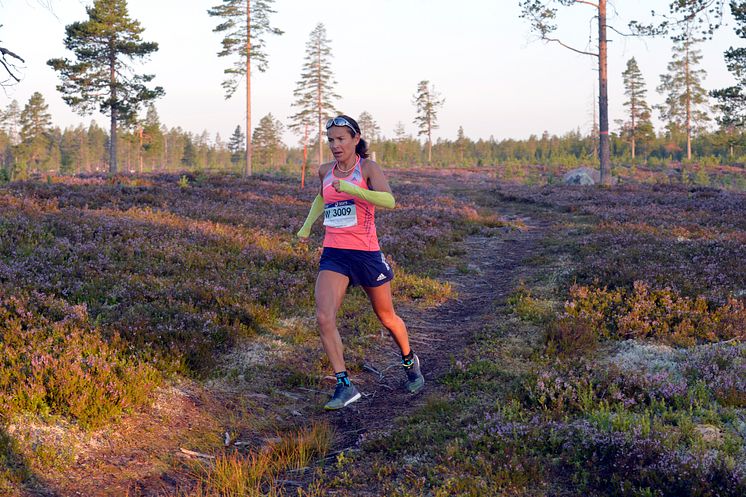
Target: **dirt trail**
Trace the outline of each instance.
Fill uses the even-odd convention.
[[[471,342],[475,334],[497,318],[495,311],[515,288],[517,281],[532,271],[525,261],[534,255],[550,224],[548,220],[535,216],[524,208],[504,204],[493,210],[505,220],[520,221],[526,229],[496,228],[491,236],[477,235],[466,238],[461,244],[465,251],[460,268],[449,268],[440,278],[450,282],[458,293],[458,298],[425,312],[402,305],[397,310],[409,328],[413,348],[422,359],[423,370],[427,383],[423,392],[413,397],[402,390],[403,373],[398,366],[400,360],[386,340],[381,340],[378,349],[370,352],[370,364],[379,371],[386,371],[381,379],[371,371],[358,374],[355,380],[365,397],[344,410],[328,414],[327,418],[338,431],[336,451],[354,448],[359,444],[360,435],[372,436],[377,433],[384,433],[393,427],[394,419],[424,404],[429,392],[437,392],[439,380],[451,369],[452,362]]]

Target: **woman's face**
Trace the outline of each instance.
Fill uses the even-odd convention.
[[[351,130],[345,126],[332,126],[327,131],[328,141],[330,149],[336,160],[343,164],[347,164],[355,155],[355,149],[360,140],[360,135],[352,136]]]

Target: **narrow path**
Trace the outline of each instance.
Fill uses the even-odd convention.
[[[375,369],[384,373],[382,377],[367,371],[355,378],[365,398],[343,410],[326,415],[327,419],[337,429],[336,452],[358,448],[362,434],[369,437],[385,433],[395,425],[395,419],[423,405],[429,394],[439,391],[439,381],[451,368],[452,360],[465,350],[478,332],[495,319],[495,313],[515,287],[518,280],[527,275],[532,269],[526,265],[526,259],[535,254],[551,223],[547,220],[536,217],[520,207],[502,205],[494,211],[506,220],[521,220],[527,229],[521,231],[505,228],[494,229],[490,236],[480,235],[467,237],[462,243],[465,254],[460,268],[448,268],[441,278],[450,282],[458,294],[457,298],[427,312],[401,305],[398,311],[409,327],[413,348],[422,359],[424,373],[427,383],[423,392],[413,397],[402,390],[404,376],[399,367],[399,357],[384,339],[370,354],[370,363]]]

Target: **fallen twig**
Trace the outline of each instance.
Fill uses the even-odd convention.
[[[376,368],[369,364],[365,363],[364,365],[363,363],[362,369],[373,373],[378,375],[379,376],[379,380],[383,379],[384,376],[383,373],[376,369]]]
[[[189,450],[184,448],[179,448],[180,452],[184,454],[189,456],[202,458],[211,459],[215,459],[215,456],[210,455],[194,451]]]

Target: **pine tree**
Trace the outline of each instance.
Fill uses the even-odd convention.
[[[11,144],[16,145],[19,143],[20,139],[19,131],[20,127],[20,107],[18,101],[14,99],[11,102],[2,114],[2,128],[9,136]]]
[[[191,136],[186,135],[184,145],[183,154],[181,160],[181,164],[185,167],[190,168],[194,166],[196,162],[196,152],[195,147]]]
[[[282,134],[284,130],[283,124],[277,120],[269,113],[260,120],[258,127],[254,130],[253,137],[253,141],[256,148],[256,155],[257,163],[266,166],[272,166],[275,162],[278,153],[282,146]]]
[[[74,174],[80,172],[80,168],[84,160],[84,153],[86,152],[81,145],[85,142],[81,136],[82,127],[76,128],[66,128],[62,134],[61,138],[60,147],[61,156],[60,161],[60,172],[63,174]]]
[[[428,153],[428,164],[432,163],[432,131],[438,128],[437,121],[437,115],[445,100],[440,98],[440,96],[434,89],[427,80],[423,80],[418,84],[417,91],[413,98],[413,104],[415,105],[417,114],[413,122],[417,125],[419,129],[418,136],[427,135]]]
[[[333,92],[336,81],[332,78],[330,41],[327,37],[325,26],[320,22],[310,34],[310,38],[306,45],[306,53],[300,79],[297,83],[294,92],[295,100],[292,105],[300,110],[290,118],[291,122],[290,128],[295,130],[302,129],[307,123],[312,122],[318,125],[318,158],[319,164],[323,163],[324,129],[325,120],[332,114],[337,114],[333,101],[341,97]]]
[[[600,181],[605,184],[610,168],[610,146],[608,100],[608,66],[607,62],[608,48],[607,32],[608,27],[617,32],[621,32],[612,25],[607,14],[607,7],[611,7],[612,11],[616,10],[614,5],[606,0],[591,1],[579,0],[520,0],[521,17],[527,19],[533,31],[543,40],[548,43],[555,43],[576,53],[598,58],[599,116],[599,145]],[[644,36],[676,33],[682,25],[696,25],[698,30],[704,35],[711,36],[722,20],[722,6],[725,0],[671,0],[669,4],[669,15],[663,16],[661,21],[655,24],[644,24],[634,20],[628,24],[631,34]],[[558,8],[575,6],[590,7],[596,11],[593,16],[597,21],[598,30],[597,43],[598,48],[596,52],[589,52],[586,48],[575,47],[558,37],[555,33],[559,25],[558,18]],[[679,40],[682,36],[674,34],[674,40]]]
[[[50,60],[46,63],[60,73],[62,84],[57,86],[67,104],[82,114],[88,114],[98,105],[100,111],[110,116],[109,169],[112,174],[117,172],[117,132],[120,121],[126,124],[134,119],[141,105],[165,94],[161,87],[148,88],[146,84],[153,80],[154,75],[140,75],[133,72],[131,62],[145,58],[159,49],[157,43],[141,41],[143,29],[138,22],[129,17],[126,0],[95,0],[92,6],[86,8],[88,20],[71,24],[66,27],[65,47],[74,53],[77,61],[59,58]]]
[[[269,14],[274,13],[270,6],[275,0],[223,0],[222,4],[216,6],[208,10],[209,15],[224,20],[212,31],[226,34],[222,42],[223,50],[217,56],[235,56],[234,64],[224,71],[228,78],[221,83],[226,92],[226,98],[231,98],[238,88],[238,82],[241,77],[246,77],[246,129],[251,131],[251,60],[257,61],[255,68],[261,72],[266,70],[268,62],[263,35],[267,33],[278,35],[283,34],[281,30],[271,27],[269,21]],[[246,164],[244,174],[250,177],[252,164],[252,148],[250,138],[247,144]]]
[[[402,121],[398,121],[394,129],[394,133],[395,141],[400,142],[404,141],[407,138],[405,126],[403,122]]]
[[[231,153],[231,161],[234,165],[238,163],[244,156],[244,148],[245,136],[241,129],[240,125],[238,125],[231,136],[228,145],[228,149]]]
[[[195,134],[193,142],[195,149],[195,167],[200,168],[206,167],[209,163],[211,147],[209,133],[205,130],[199,135]]]
[[[92,163],[91,164],[91,171],[101,171],[105,170],[106,158],[108,148],[108,138],[106,132],[93,120],[91,120],[87,132],[88,145],[91,152]]]
[[[153,103],[148,106],[142,129],[143,137],[143,141],[144,157],[149,163],[151,170],[154,170],[159,158],[163,157],[164,149],[164,137],[161,128],[160,118]]]
[[[721,112],[717,120],[727,138],[726,141],[732,154],[732,150],[737,138],[734,134],[736,129],[742,130],[746,125],[746,47],[730,48],[724,52],[724,57],[728,70],[736,79],[736,84],[726,88],[712,91],[710,95],[717,100],[717,109]],[[739,38],[746,39],[746,1],[731,1],[730,6],[732,15],[736,23],[735,32]]]
[[[398,121],[393,131],[394,135],[395,146],[396,154],[396,160],[401,160],[403,153],[403,143],[407,138],[405,126],[402,121]]]
[[[51,134],[51,116],[48,112],[48,107],[41,93],[35,91],[30,98],[20,115],[21,157],[25,160],[26,164],[36,171],[40,170],[41,166],[48,161],[52,143]]]
[[[707,93],[702,86],[702,81],[707,73],[702,69],[698,69],[702,56],[700,51],[694,48],[699,41],[691,35],[686,35],[681,40],[677,41],[673,49],[673,56],[667,67],[669,73],[661,75],[661,84],[657,89],[659,93],[665,95],[665,103],[660,105],[656,106],[672,135],[681,130],[685,131],[687,144],[687,159],[691,161],[691,141],[693,133],[711,119],[703,109],[707,109]]]
[[[464,161],[465,152],[468,144],[468,140],[465,135],[464,131],[463,126],[459,126],[457,133],[457,138],[455,142],[455,145],[458,152],[460,165],[463,165]]]
[[[380,134],[380,129],[370,113],[364,110],[359,116],[357,121],[361,129],[362,136],[370,143],[379,140]]]
[[[625,93],[628,99],[623,105],[628,108],[629,115],[629,119],[623,126],[623,132],[629,139],[631,146],[631,157],[635,160],[636,154],[636,146],[639,141],[648,141],[653,138],[653,129],[651,119],[651,110],[645,98],[647,91],[644,79],[634,56],[628,61],[626,70],[622,73]]]

